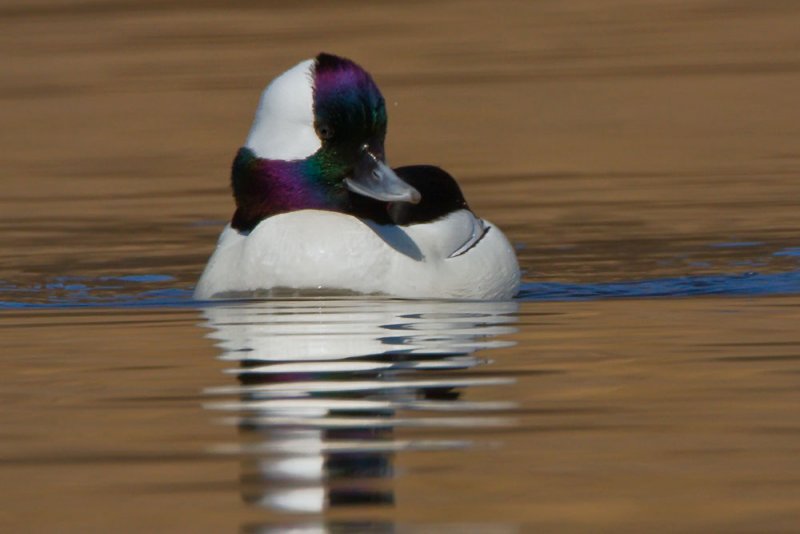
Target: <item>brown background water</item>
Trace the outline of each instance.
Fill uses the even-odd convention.
[[[790,531],[800,522],[800,334],[799,230],[800,208],[800,7],[793,2],[631,1],[368,3],[63,2],[0,2],[0,154],[2,158],[0,208],[0,401],[0,524],[7,531],[256,531],[297,522],[343,528],[516,532],[532,529]],[[227,184],[229,162],[246,134],[260,90],[271,77],[322,49],[353,58],[373,73],[389,105],[388,159],[394,164],[434,163],[456,175],[475,211],[501,226],[519,249],[527,283],[510,331],[497,338],[517,344],[476,353],[492,363],[434,376],[515,379],[511,384],[460,388],[461,401],[505,401],[504,424],[395,428],[392,439],[467,440],[474,445],[463,449],[403,451],[388,456],[392,469],[380,476],[328,474],[321,487],[377,486],[391,502],[329,507],[324,514],[292,514],[247,502],[249,493],[308,484],[252,478],[245,454],[219,454],[220,444],[247,443],[248,430],[218,423],[207,388],[237,385],[210,336],[207,311],[189,305],[188,294],[232,209]],[[321,324],[343,317],[320,305]],[[425,325],[448,340],[447,327]],[[473,337],[495,335],[476,324]]]

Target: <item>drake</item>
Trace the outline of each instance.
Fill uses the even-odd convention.
[[[515,252],[501,231],[493,224],[474,215],[453,177],[438,167],[423,165],[390,168],[385,161],[384,141],[388,124],[384,99],[368,72],[349,60],[325,53],[300,63],[271,82],[263,92],[247,140],[233,161],[231,182],[237,210],[223,232],[194,292],[195,299],[270,294],[287,289],[312,292],[333,291],[386,295],[404,298],[442,298],[496,300],[512,298],[519,287],[520,274]]]

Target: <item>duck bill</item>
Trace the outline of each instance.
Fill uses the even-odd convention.
[[[380,158],[371,151],[369,147],[365,146],[354,169],[353,176],[344,181],[350,191],[378,200],[388,202],[405,202],[416,204],[421,200],[421,195],[416,189],[404,181]]]

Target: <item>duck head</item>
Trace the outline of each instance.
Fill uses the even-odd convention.
[[[420,202],[420,192],[399,177],[385,162],[384,142],[388,123],[384,100],[377,86],[366,71],[350,60],[324,53],[311,60],[303,61],[271,82],[262,94],[253,125],[243,148],[239,150],[232,169],[232,186],[237,205],[233,226],[247,231],[261,220],[275,214],[302,209],[325,209],[347,212],[352,192],[383,202]]]

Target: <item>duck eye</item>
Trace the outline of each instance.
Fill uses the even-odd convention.
[[[333,135],[333,129],[330,125],[326,124],[322,124],[317,126],[317,133],[320,138],[324,140],[330,139]]]

